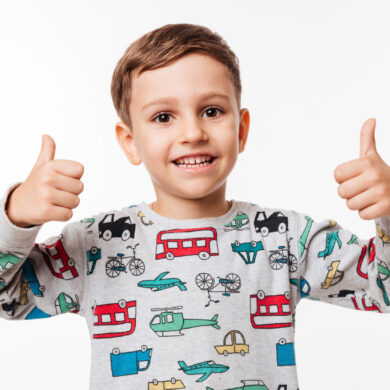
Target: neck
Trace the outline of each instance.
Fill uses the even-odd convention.
[[[216,217],[223,215],[230,209],[232,202],[225,199],[225,191],[219,191],[208,196],[200,198],[188,198],[178,197],[171,194],[163,193],[157,193],[157,200],[149,205],[152,209],[152,210],[161,215],[168,218],[179,219],[194,219]]]

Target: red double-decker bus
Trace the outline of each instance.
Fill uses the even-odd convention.
[[[132,334],[134,332],[136,324],[136,301],[127,301],[123,299],[116,303],[97,305],[93,308],[94,319],[93,338],[97,339],[102,338],[107,338],[118,337]]]
[[[290,295],[288,291],[283,294],[266,296],[264,292],[260,290],[257,294],[250,295],[250,317],[251,323],[254,328],[279,328],[292,326],[291,306],[290,301]]]
[[[218,255],[217,236],[216,228],[210,227],[205,227],[203,228],[176,229],[160,231],[157,236],[156,241],[156,260],[163,259],[173,260],[176,257],[198,255],[200,259],[205,260],[212,256]]]

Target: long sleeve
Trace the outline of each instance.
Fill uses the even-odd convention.
[[[10,221],[5,211],[5,206],[8,196],[17,184],[14,184],[8,188],[0,201],[0,318],[14,320],[46,318],[68,312],[82,315],[84,311],[84,287],[86,275],[85,226],[84,220],[67,223],[58,235],[49,237],[42,242],[35,242],[38,233],[42,225],[38,225],[25,228],[18,227]]]
[[[299,286],[300,297],[324,301],[358,310],[381,312],[390,312],[390,303],[389,299],[390,289],[390,217],[387,216],[375,219],[375,236],[368,239],[362,239],[349,230],[341,227],[337,222],[330,219],[317,222],[307,215],[300,213],[296,213],[298,218],[297,231]]]

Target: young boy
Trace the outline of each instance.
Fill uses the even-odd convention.
[[[154,185],[157,200],[151,204],[141,203],[107,211],[65,225],[60,234],[39,243],[34,242],[43,223],[53,220],[68,221],[83,189],[83,167],[79,162],[54,159],[55,143],[50,137],[44,136],[41,154],[27,179],[8,188],[0,203],[0,317],[7,319],[37,319],[68,312],[84,315],[90,331],[92,347],[91,389],[143,390],[162,389],[209,389],[294,390],[298,388],[294,351],[294,313],[301,298],[320,300],[360,310],[389,312],[390,266],[389,234],[390,230],[390,169],[376,152],[374,138],[375,121],[369,119],[361,130],[361,158],[340,165],[335,171],[340,196],[364,219],[375,219],[375,236],[370,239],[361,239],[331,219],[317,222],[307,215],[284,209],[272,209],[243,201],[225,199],[226,181],[246,143],[249,129],[249,111],[240,105],[241,88],[238,59],[219,35],[202,26],[187,24],[170,24],[145,34],[131,45],[117,64],[112,81],[112,97],[121,121],[116,124],[116,135],[121,148],[134,166],[144,162]]]

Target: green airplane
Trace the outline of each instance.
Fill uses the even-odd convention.
[[[173,336],[179,336],[184,335],[181,330],[195,327],[212,325],[211,326],[217,329],[221,329],[217,322],[218,314],[214,315],[211,320],[199,319],[183,319],[183,313],[175,313],[168,310],[175,310],[182,309],[182,306],[176,306],[178,307],[164,308],[152,308],[151,311],[162,311],[161,313],[154,316],[151,320],[149,324],[151,329],[160,337]]]
[[[226,389],[229,390],[269,390],[262,380],[240,380],[243,384],[243,386]],[[210,387],[206,387],[206,390],[214,390],[214,389]]]
[[[182,361],[178,361],[180,366],[179,370],[183,370],[185,374],[192,375],[202,374],[202,376],[197,379],[196,382],[200,382],[205,380],[213,373],[221,373],[227,371],[230,367],[225,365],[220,364],[216,364],[213,360],[206,361],[187,366],[185,362],[181,360]]]

